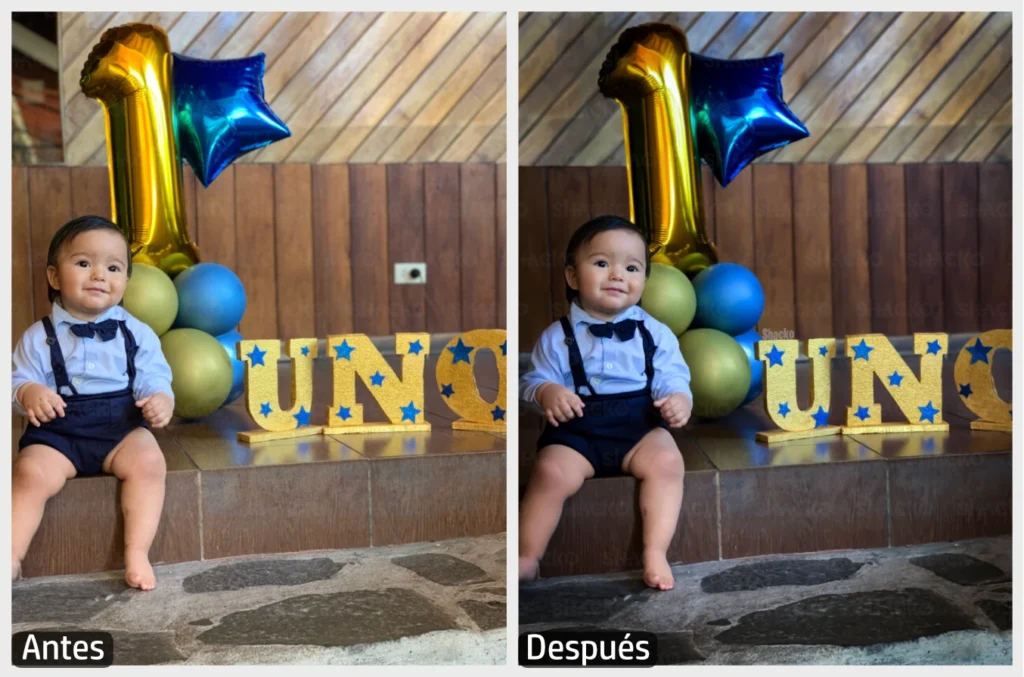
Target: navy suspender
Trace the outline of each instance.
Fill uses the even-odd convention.
[[[654,345],[654,339],[642,320],[638,322],[638,328],[641,334],[645,358],[645,369],[647,380],[647,389],[651,391],[654,373],[653,361],[657,346]]]
[[[579,395],[582,388],[586,387],[592,395],[596,394],[593,388],[589,383],[584,369],[582,357],[570,322],[566,316],[560,319],[565,337],[565,342],[567,346],[571,372],[572,372],[576,394]]]
[[[65,363],[53,325],[49,317],[44,317],[42,321],[47,337],[46,341],[49,346],[50,352],[51,366],[53,370],[56,384],[56,389],[58,393],[65,387],[69,389],[73,396],[77,396],[78,392],[71,383],[68,377]],[[123,320],[119,320],[118,323],[124,339],[127,363],[128,389],[133,391],[136,374],[135,358],[139,348],[132,334]]]
[[[569,317],[563,316],[560,320],[563,330],[568,351],[568,355],[576,393],[579,396],[583,387],[587,388],[592,396],[596,394],[586,375],[582,357]],[[637,324],[642,339],[645,358],[645,371],[647,379],[647,390],[651,389],[654,373],[653,360],[657,347],[650,332],[641,319]]]
[[[62,388],[68,388],[74,396],[78,395],[77,391],[69,381],[62,353],[51,321],[49,317],[44,317],[42,321],[47,337],[46,341],[50,349],[51,366],[55,377],[56,391],[60,394]]]
[[[136,375],[136,369],[135,360],[139,347],[135,340],[133,335],[128,328],[125,321],[119,320],[118,322],[124,338],[126,354],[127,368],[127,373],[129,380],[128,389],[134,392],[134,383]]]

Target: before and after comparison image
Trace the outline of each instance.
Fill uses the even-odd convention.
[[[469,665],[491,673],[547,668],[918,666],[1008,674],[1023,661],[1014,639],[1015,479],[1013,416],[1014,190],[1014,58],[1021,50],[1019,10],[1007,7],[817,11],[778,3],[707,12],[677,4],[635,13],[605,2],[579,11],[526,11],[518,6],[370,7],[242,11],[12,11],[11,16],[11,282],[10,651],[13,667],[338,666],[444,671]]]

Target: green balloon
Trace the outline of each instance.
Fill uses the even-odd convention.
[[[641,307],[656,319],[665,324],[678,336],[687,330],[695,315],[697,305],[695,291],[689,278],[677,268],[662,263],[653,263],[650,276],[641,299]]]
[[[172,388],[175,399],[175,415],[184,418],[201,418],[215,411],[223,404],[231,390],[233,382],[233,365],[224,348],[216,338],[197,329],[180,328],[168,331],[161,338],[162,351],[172,371]]]
[[[693,414],[702,418],[718,418],[726,415],[741,405],[749,390],[751,379],[751,369],[748,357],[740,344],[731,336],[715,329],[701,328],[688,331],[679,338],[680,349],[691,373],[690,385],[693,395]]]
[[[123,298],[123,307],[133,316],[150,327],[159,337],[167,332],[173,324],[178,312],[178,295],[173,282],[168,275],[158,268],[145,264],[133,263],[132,276],[126,286]]]

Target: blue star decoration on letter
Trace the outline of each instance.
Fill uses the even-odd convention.
[[[855,352],[854,360],[859,359],[869,360],[869,354],[874,348],[866,344],[865,339],[862,339],[860,344],[853,346],[854,354]]]
[[[927,354],[938,354],[941,350],[941,346],[939,340],[930,341],[927,346]]]
[[[931,423],[935,423],[934,416],[939,413],[939,410],[934,408],[930,400],[927,405],[923,407],[918,407],[921,412],[921,422],[927,420]]]
[[[416,408],[414,402],[410,401],[409,405],[405,407],[400,407],[402,414],[402,421],[407,421],[415,422],[417,416],[422,410]]]
[[[790,412],[790,408],[788,404],[784,402],[779,405],[778,413],[785,418]]]
[[[819,405],[818,411],[812,414],[812,416],[816,423],[815,427],[823,427],[827,425],[828,421],[828,412],[826,411]]]
[[[828,354],[828,350],[827,346],[820,346],[819,350],[819,354],[822,356],[827,356]]]
[[[499,347],[501,350],[503,356],[507,356],[507,339],[506,341],[502,343]]]
[[[495,409],[491,411],[494,421],[504,420],[505,412],[500,406],[496,405]]]
[[[300,411],[292,416],[297,420],[299,426],[308,426],[311,413],[305,410],[304,406],[300,406]]]
[[[470,365],[471,363],[469,358],[471,351],[475,348],[472,346],[468,346],[464,344],[462,338],[460,337],[456,346],[446,348],[453,354],[453,364],[463,361]]]
[[[786,351],[780,351],[774,343],[771,349],[766,355],[769,359],[769,367],[774,365],[783,366],[782,357]]]
[[[205,188],[229,165],[242,155],[290,136],[290,130],[275,114],[264,98],[263,78],[265,69],[265,54],[260,54],[236,59],[208,60],[189,57],[178,54],[173,54],[173,95],[174,127],[181,157],[189,164]]]
[[[445,397],[451,397],[454,393],[453,384],[444,384],[441,389],[441,394]]]
[[[904,377],[897,372],[899,371],[894,371],[894,373],[888,377],[889,379],[889,385],[899,387]]]
[[[304,345],[301,349],[301,353],[304,357],[309,355],[309,347]]]
[[[978,337],[974,346],[967,346],[967,350],[971,353],[971,358],[970,365],[979,362],[989,363],[988,354],[993,348],[992,346],[985,346]]]
[[[964,398],[968,398],[973,392],[970,383],[966,383],[959,386],[959,395]]]
[[[723,187],[758,156],[809,136],[807,128],[785,103],[782,90],[783,54],[778,53],[761,58],[726,60],[690,53],[689,82],[690,109],[696,130],[698,152]]]
[[[371,385],[381,387],[385,378],[378,370],[374,375],[371,376]]]
[[[347,420],[352,417],[351,411],[351,407],[346,407],[339,405],[339,410],[334,414],[342,420]]]
[[[857,411],[854,415],[862,420],[862,421],[870,418],[870,414],[868,408],[863,406],[859,406]]]
[[[336,353],[336,360],[345,359],[351,361],[351,355],[355,348],[354,346],[350,346],[345,338],[342,343],[342,344],[334,346]]]
[[[268,403],[262,403],[259,413],[265,417],[268,417],[272,410],[271,406],[268,401]]]
[[[249,353],[247,355],[250,359],[252,367],[261,365],[266,366],[264,362],[264,357],[267,351],[260,351],[258,345],[254,345],[253,350]]]
[[[411,354],[419,354],[423,350],[423,346],[422,346],[420,341],[418,340],[410,342],[408,352]]]

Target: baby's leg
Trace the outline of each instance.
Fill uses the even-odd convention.
[[[540,451],[524,496],[520,505],[519,532],[519,577],[521,581],[534,579],[538,571],[538,564],[559,521],[565,499],[577,492],[586,478],[594,476],[594,468],[582,455],[568,447],[556,444],[544,447]]]
[[[12,472],[12,580],[20,579],[21,563],[40,524],[47,500],[56,494],[64,485],[66,480],[76,476],[76,469],[68,458],[52,447],[37,444],[26,446],[19,454]]]
[[[149,550],[158,528],[164,499],[166,468],[164,457],[152,433],[146,428],[137,428],[127,435],[107,457],[103,465],[103,470],[114,475],[123,481],[121,499],[125,533],[125,580],[130,586],[146,590],[155,588],[155,575],[148,559]]]
[[[644,552],[643,557],[645,582],[650,586],[666,591],[675,585],[666,553],[675,531],[682,503],[684,466],[682,456],[671,434],[663,428],[658,428],[648,433],[623,460],[623,471],[633,475],[641,481],[639,501],[642,515]]]

